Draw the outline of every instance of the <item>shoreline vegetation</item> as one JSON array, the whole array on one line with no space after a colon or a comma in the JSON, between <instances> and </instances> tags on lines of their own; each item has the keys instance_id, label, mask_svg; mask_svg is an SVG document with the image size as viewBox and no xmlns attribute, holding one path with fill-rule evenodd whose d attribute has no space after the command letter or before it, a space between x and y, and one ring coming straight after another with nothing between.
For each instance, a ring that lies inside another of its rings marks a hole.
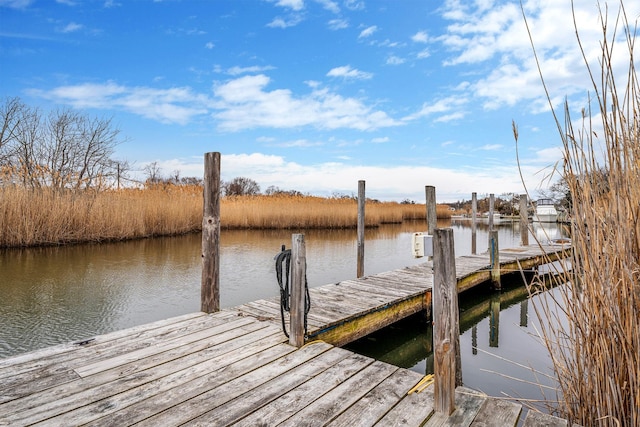
<instances>
[{"instance_id":1,"label":"shoreline vegetation","mask_svg":"<svg viewBox=\"0 0 640 427\"><path fill-rule=\"evenodd\" d=\"M127 240L152 237L177 235L201 231L203 210L202 186L196 185L158 185L142 189L127 189L99 191L64 191L48 188L31 189L18 186L0 186L0 248L13 248ZM253 195L249 196L226 196L221 198L221 229L316 229L357 228L357 200L352 197L334 197L328 198L298 195ZM365 210L365 227L374 227L387 223L400 223L406 220L426 220L426 204L387 202L367 200ZM437 218L450 218L451 214L447 205L437 205Z\"/></svg>"}]
</instances>

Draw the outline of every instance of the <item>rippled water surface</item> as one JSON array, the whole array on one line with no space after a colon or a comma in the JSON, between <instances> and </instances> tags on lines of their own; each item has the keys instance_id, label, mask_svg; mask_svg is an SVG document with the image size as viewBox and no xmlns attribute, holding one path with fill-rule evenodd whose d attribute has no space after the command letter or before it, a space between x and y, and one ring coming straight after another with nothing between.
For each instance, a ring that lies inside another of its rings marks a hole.
<instances>
[{"instance_id":1,"label":"rippled water surface","mask_svg":"<svg viewBox=\"0 0 640 427\"><path fill-rule=\"evenodd\" d=\"M84 339L95 335L199 310L201 266L200 250L201 238L199 234L177 237L149 239L130 242L0 251L0 358L60 343ZM277 295L273 259L282 244L290 245L292 231L221 231L221 306L230 307L254 300ZM307 272L310 285L317 286L353 278L356 274L356 230L310 230L304 231L307 251ZM424 223L407 222L367 230L365 234L365 274L371 274L425 262L412 257L410 249L411 232L425 230ZM471 250L471 231L468 222L438 223L454 228L456 255L470 254ZM498 225L501 248L518 246L520 238L518 223ZM485 251L488 227L479 225L477 235L478 252Z\"/></svg>"}]
</instances>

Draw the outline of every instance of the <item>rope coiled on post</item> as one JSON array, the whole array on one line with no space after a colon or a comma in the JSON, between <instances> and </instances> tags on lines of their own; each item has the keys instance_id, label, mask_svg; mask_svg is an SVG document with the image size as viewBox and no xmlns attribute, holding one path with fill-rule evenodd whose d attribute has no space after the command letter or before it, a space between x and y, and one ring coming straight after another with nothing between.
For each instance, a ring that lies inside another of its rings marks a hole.
<instances>
[{"instance_id":1,"label":"rope coiled on post","mask_svg":"<svg viewBox=\"0 0 640 427\"><path fill-rule=\"evenodd\" d=\"M286 249L285 245L282 245L281 250L282 251L275 256L275 265L276 277L280 290L280 307L282 326L283 331L286 337L289 338L289 334L286 329L284 312L290 312L291 300L290 279L291 257L291 249ZM304 318L304 330L305 338L307 335L307 316L311 306L310 296L307 279L305 273L304 282L305 297ZM285 272L285 276L283 281L283 269Z\"/></svg>"}]
</instances>

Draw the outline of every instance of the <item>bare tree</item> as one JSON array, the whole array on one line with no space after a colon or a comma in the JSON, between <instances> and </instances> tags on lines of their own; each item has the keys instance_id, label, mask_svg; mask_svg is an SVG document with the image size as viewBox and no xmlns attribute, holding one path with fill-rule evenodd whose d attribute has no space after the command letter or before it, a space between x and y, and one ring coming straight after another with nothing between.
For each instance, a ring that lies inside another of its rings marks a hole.
<instances>
[{"instance_id":1,"label":"bare tree","mask_svg":"<svg viewBox=\"0 0 640 427\"><path fill-rule=\"evenodd\" d=\"M111 119L91 118L74 110L62 108L51 111L44 120L38 108L29 107L16 98L7 100L0 108L0 166L8 167L13 171L14 179L31 188L45 186L61 189L75 189L100 188L114 182L118 174L118 164L112 158L116 146L122 141L118 138L120 131L112 125Z\"/></svg>"},{"instance_id":2,"label":"bare tree","mask_svg":"<svg viewBox=\"0 0 640 427\"><path fill-rule=\"evenodd\" d=\"M162 181L161 169L157 161L154 161L144 166L143 170L145 174L146 178L145 184L157 184Z\"/></svg>"},{"instance_id":3,"label":"bare tree","mask_svg":"<svg viewBox=\"0 0 640 427\"><path fill-rule=\"evenodd\" d=\"M222 188L226 196L256 195L260 193L260 188L257 182L251 179L244 177L237 177L230 181L222 183Z\"/></svg>"}]
</instances>

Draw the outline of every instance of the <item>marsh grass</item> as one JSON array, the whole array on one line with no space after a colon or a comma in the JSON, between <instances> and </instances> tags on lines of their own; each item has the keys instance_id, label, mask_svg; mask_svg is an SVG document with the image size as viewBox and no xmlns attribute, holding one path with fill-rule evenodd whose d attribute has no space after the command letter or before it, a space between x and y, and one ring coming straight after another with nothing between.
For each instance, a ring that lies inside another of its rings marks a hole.
<instances>
[{"instance_id":1,"label":"marsh grass","mask_svg":"<svg viewBox=\"0 0 640 427\"><path fill-rule=\"evenodd\" d=\"M90 191L74 192L57 191L49 188L29 189L18 186L9 185L0 188L0 247L18 247L86 242L110 241L180 234L201 230L202 216L202 187L162 185L146 189L130 189L95 192ZM353 228L357 223L357 201L349 198L326 198L307 196L248 196L221 198L221 227L237 229L280 229ZM367 202L365 209L366 226L372 227L385 223L399 223L405 220L424 219L426 215L425 204L403 204L391 202ZM438 206L438 217L447 218L449 214L447 206Z\"/></svg>"},{"instance_id":2,"label":"marsh grass","mask_svg":"<svg viewBox=\"0 0 640 427\"><path fill-rule=\"evenodd\" d=\"M619 19L613 32L607 27L606 16L601 15L603 34L599 77L587 65L595 92L591 104L596 106L596 111L583 110L581 124L575 130L566 104L564 125L556 118L564 146L564 164L563 177L567 182L571 198L571 231L573 248L572 271L562 271L556 278L562 292L535 307L544 327L541 333L552 359L560 388L561 403L558 409L560 415L584 426L640 426L640 107L640 91L636 77L633 52L635 32L628 24L622 4ZM628 51L624 52L628 55L628 74L614 78L613 41L619 25L624 27ZM602 130L592 122L592 117L601 117Z\"/></svg>"}]
</instances>

